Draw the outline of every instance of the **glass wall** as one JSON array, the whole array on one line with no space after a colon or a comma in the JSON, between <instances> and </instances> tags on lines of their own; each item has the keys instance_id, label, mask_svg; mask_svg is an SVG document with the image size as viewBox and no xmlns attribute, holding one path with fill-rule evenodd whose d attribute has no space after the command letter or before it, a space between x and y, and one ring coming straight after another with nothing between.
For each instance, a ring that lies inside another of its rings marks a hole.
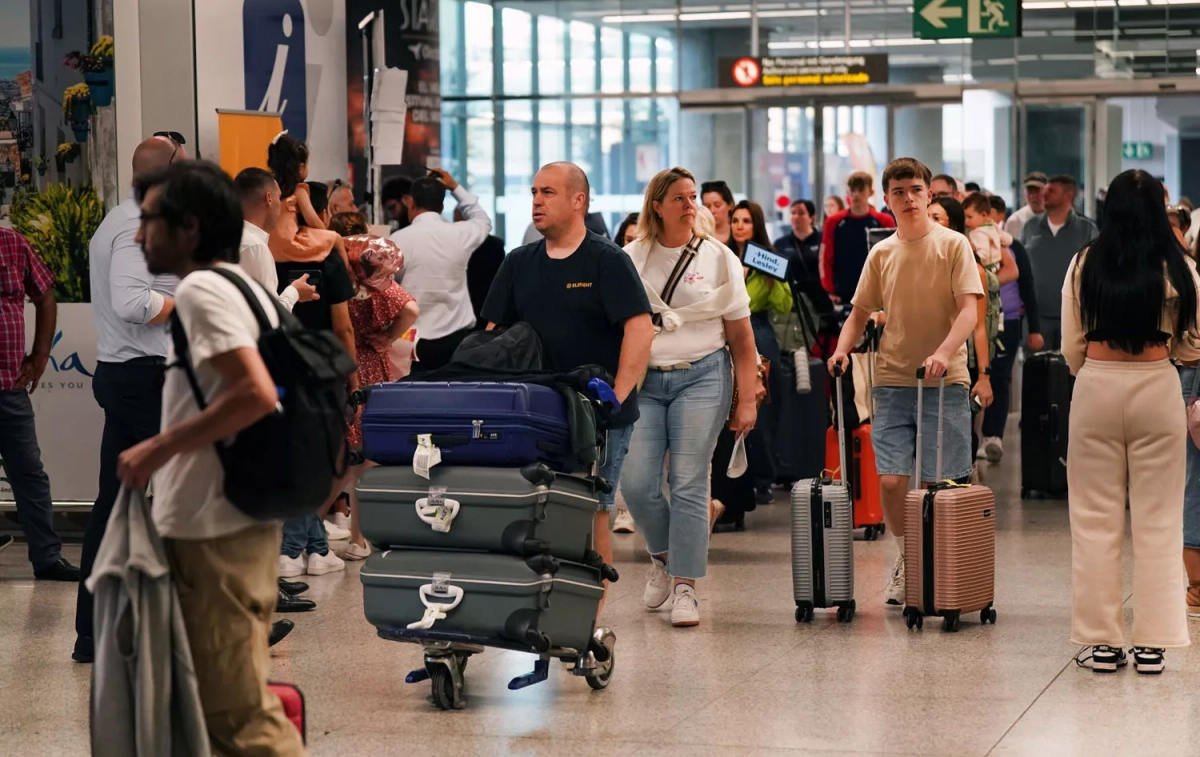
<instances>
[{"instance_id":1,"label":"glass wall","mask_svg":"<svg viewBox=\"0 0 1200 757\"><path fill-rule=\"evenodd\" d=\"M545 163L563 160L579 164L587 173L592 185L592 211L602 213L611 231L626 213L640 210L645 184L657 171L672 164L677 98L656 96L676 93L676 42L673 26L647 28L605 23L604 3L538 2L485 2L481 0L443 0L440 7L444 43L466 51L465 55L442 57L444 166L479 195L509 249L524 242L531 220L529 189L536 170Z\"/></svg>"}]
</instances>

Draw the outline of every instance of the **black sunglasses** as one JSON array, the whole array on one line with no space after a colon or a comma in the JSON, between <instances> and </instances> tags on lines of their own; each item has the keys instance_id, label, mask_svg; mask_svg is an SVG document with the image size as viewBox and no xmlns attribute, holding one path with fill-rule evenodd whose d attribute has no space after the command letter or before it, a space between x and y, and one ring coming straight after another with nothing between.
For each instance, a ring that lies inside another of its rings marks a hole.
<instances>
[{"instance_id":1,"label":"black sunglasses","mask_svg":"<svg viewBox=\"0 0 1200 757\"><path fill-rule=\"evenodd\" d=\"M158 131L153 134L154 137L160 137L168 139L174 144L174 148L168 164L172 163L181 145L186 145L186 140L182 134L176 131Z\"/></svg>"}]
</instances>

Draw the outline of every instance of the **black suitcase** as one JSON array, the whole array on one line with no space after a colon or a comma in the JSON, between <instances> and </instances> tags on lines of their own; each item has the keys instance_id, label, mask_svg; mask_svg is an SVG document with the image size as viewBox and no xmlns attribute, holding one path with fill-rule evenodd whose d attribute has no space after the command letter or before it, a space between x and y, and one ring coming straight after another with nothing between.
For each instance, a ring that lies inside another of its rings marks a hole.
<instances>
[{"instance_id":1,"label":"black suitcase","mask_svg":"<svg viewBox=\"0 0 1200 757\"><path fill-rule=\"evenodd\" d=\"M829 425L829 413L827 401L827 371L823 361L809 357L808 364L811 380L811 390L803 395L795 391L795 371L792 353L787 353L777 369L783 389L778 397L772 399L777 403L778 422L774 442L777 482L789 487L797 481L819 478L825 466L826 446L826 430Z\"/></svg>"},{"instance_id":2,"label":"black suitcase","mask_svg":"<svg viewBox=\"0 0 1200 757\"><path fill-rule=\"evenodd\" d=\"M1059 352L1040 352L1027 357L1023 367L1020 429L1021 433L1021 498L1037 496L1061 498L1067 495L1066 459L1067 455L1070 404L1074 380L1064 357Z\"/></svg>"}]
</instances>

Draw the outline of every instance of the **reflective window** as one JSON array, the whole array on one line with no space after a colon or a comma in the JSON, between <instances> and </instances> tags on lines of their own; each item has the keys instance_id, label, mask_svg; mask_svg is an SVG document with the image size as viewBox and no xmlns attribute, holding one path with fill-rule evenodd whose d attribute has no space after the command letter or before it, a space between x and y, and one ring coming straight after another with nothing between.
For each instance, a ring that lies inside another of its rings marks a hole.
<instances>
[{"instance_id":1,"label":"reflective window","mask_svg":"<svg viewBox=\"0 0 1200 757\"><path fill-rule=\"evenodd\" d=\"M629 70L630 82L629 91L635 93L647 93L653 91L652 74L652 39L646 35L634 33L629 35Z\"/></svg>"},{"instance_id":2,"label":"reflective window","mask_svg":"<svg viewBox=\"0 0 1200 757\"><path fill-rule=\"evenodd\" d=\"M479 2L465 2L464 7L463 31L465 40L466 80L465 95L493 95L493 11L490 4Z\"/></svg>"},{"instance_id":3,"label":"reflective window","mask_svg":"<svg viewBox=\"0 0 1200 757\"><path fill-rule=\"evenodd\" d=\"M620 93L625 91L624 36L620 31L607 27L602 27L600 31L601 39L601 91L605 93Z\"/></svg>"},{"instance_id":4,"label":"reflective window","mask_svg":"<svg viewBox=\"0 0 1200 757\"><path fill-rule=\"evenodd\" d=\"M570 24L571 61L571 72L570 91L575 94L586 94L596 92L596 55L597 27L591 24L574 21Z\"/></svg>"},{"instance_id":5,"label":"reflective window","mask_svg":"<svg viewBox=\"0 0 1200 757\"><path fill-rule=\"evenodd\" d=\"M501 17L503 41L503 93L507 95L532 95L532 18L529 13L511 8L504 8Z\"/></svg>"},{"instance_id":6,"label":"reflective window","mask_svg":"<svg viewBox=\"0 0 1200 757\"><path fill-rule=\"evenodd\" d=\"M563 94L565 90L565 82L566 62L564 44L564 37L566 26L561 20L548 16L539 16L537 21L538 37L537 53L538 57L538 94Z\"/></svg>"}]
</instances>

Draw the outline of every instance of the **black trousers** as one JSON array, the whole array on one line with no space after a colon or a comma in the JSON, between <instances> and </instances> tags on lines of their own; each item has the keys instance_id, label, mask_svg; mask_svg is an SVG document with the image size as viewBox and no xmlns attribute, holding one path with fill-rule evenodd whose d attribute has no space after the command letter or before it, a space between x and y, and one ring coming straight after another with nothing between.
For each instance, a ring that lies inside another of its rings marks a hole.
<instances>
[{"instance_id":1,"label":"black trousers","mask_svg":"<svg viewBox=\"0 0 1200 757\"><path fill-rule=\"evenodd\" d=\"M35 427L35 416L29 394L24 388L0 391L0 457L3 461L0 474L7 479L12 491L23 531L28 543L28 555L35 571L50 567L61 558L61 541L54 528L50 481L42 465Z\"/></svg>"},{"instance_id":2,"label":"black trousers","mask_svg":"<svg viewBox=\"0 0 1200 757\"><path fill-rule=\"evenodd\" d=\"M147 357L121 363L98 363L93 380L93 395L106 415L102 438L98 493L84 538L81 562L81 581L77 594L76 628L78 636L93 637L93 599L85 584L92 571L97 553L120 488L117 472L118 457L122 452L159 433L161 422L162 389L166 362L161 358Z\"/></svg>"},{"instance_id":3,"label":"black trousers","mask_svg":"<svg viewBox=\"0 0 1200 757\"><path fill-rule=\"evenodd\" d=\"M994 398L993 403L984 411L983 436L1003 438L1011 405L1011 392L1016 355L1022 340L1023 319L1005 319L1001 340L1005 350L997 354L991 365L991 380Z\"/></svg>"},{"instance_id":4,"label":"black trousers","mask_svg":"<svg viewBox=\"0 0 1200 757\"><path fill-rule=\"evenodd\" d=\"M412 373L422 373L440 369L449 363L455 351L466 336L476 329L472 326L436 339L419 339L416 349L418 359L412 363Z\"/></svg>"}]
</instances>

